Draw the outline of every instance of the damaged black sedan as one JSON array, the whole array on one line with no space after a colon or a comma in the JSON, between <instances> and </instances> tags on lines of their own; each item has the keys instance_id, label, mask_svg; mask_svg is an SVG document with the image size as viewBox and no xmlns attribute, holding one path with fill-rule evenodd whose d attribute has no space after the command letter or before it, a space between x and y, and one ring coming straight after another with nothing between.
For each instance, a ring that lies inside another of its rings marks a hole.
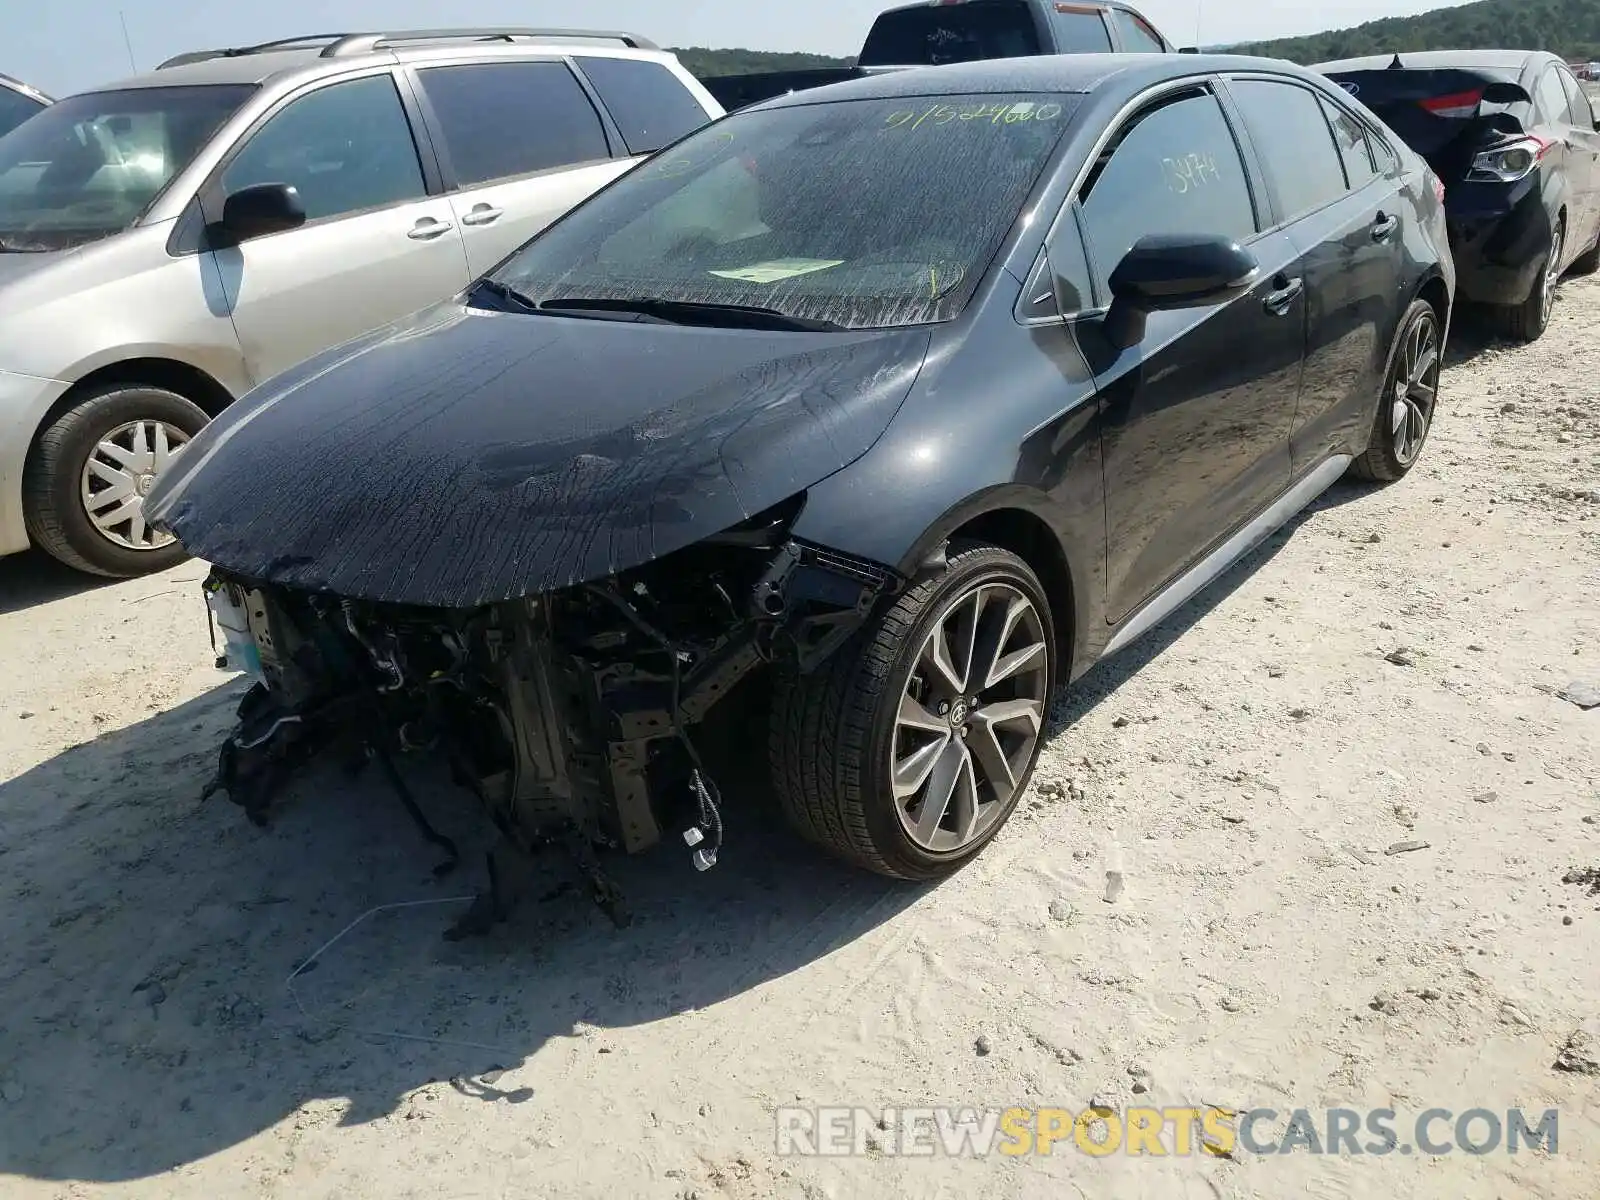
<instances>
[{"instance_id":1,"label":"damaged black sedan","mask_svg":"<svg viewBox=\"0 0 1600 1200\"><path fill-rule=\"evenodd\" d=\"M771 687L760 730L781 804L798 831L860 867L903 879L935 879L967 862L1003 827L1034 771L1054 689L1144 632L1352 466L1370 478L1397 479L1415 462L1430 424L1452 285L1440 208L1417 159L1383 140L1384 170L1369 142L1386 136L1326 81L1283 65L1231 58L1088 56L898 72L751 108L687 138L583 204L454 301L307 362L243 400L198 437L148 500L148 514L214 567L208 587L234 662L257 675L218 778L258 817L279 775L314 752L377 758L404 795L393 759L408 749L445 754L506 834L525 847L564 838L593 869L596 845L636 851L681 835L707 868L738 821L704 768L696 734L719 703L758 680ZM1328 151L1324 174L1280 181L1255 145L1281 133L1284 111L1318 123Z\"/></svg>"}]
</instances>

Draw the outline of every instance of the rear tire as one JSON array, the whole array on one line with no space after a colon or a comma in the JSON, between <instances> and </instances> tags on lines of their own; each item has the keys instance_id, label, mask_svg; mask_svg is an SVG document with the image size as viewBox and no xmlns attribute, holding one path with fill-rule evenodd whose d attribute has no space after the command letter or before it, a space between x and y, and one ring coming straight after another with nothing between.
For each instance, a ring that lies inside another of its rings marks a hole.
<instances>
[{"instance_id":1,"label":"rear tire","mask_svg":"<svg viewBox=\"0 0 1600 1200\"><path fill-rule=\"evenodd\" d=\"M1044 590L1026 562L1002 548L979 544L951 554L946 570L911 587L813 675L781 677L775 682L769 740L770 768L784 814L795 831L838 857L880 875L906 880L932 880L949 875L974 858L1005 824L1026 790L1041 748L1058 663L1052 616ZM930 667L942 644L949 674ZM973 635L964 642L959 632L970 627Z\"/></svg>"},{"instance_id":2,"label":"rear tire","mask_svg":"<svg viewBox=\"0 0 1600 1200\"><path fill-rule=\"evenodd\" d=\"M1534 284L1527 299L1519 305L1502 307L1498 310L1502 332L1513 340L1528 343L1538 340L1547 330L1554 306L1556 286L1561 276L1561 258L1564 242L1565 226L1559 223L1552 232L1552 244L1550 252L1541 262L1536 273Z\"/></svg>"},{"instance_id":3,"label":"rear tire","mask_svg":"<svg viewBox=\"0 0 1600 1200\"><path fill-rule=\"evenodd\" d=\"M159 448L180 446L204 427L209 420L204 410L178 394L155 387L111 384L86 392L71 409L60 415L41 433L28 460L23 483L24 514L30 539L52 557L81 572L110 577L131 577L169 569L189 557L180 544L156 535L142 524L142 496L167 457ZM109 526L120 513L126 517L123 524ZM112 480L118 473L127 475L127 484Z\"/></svg>"},{"instance_id":4,"label":"rear tire","mask_svg":"<svg viewBox=\"0 0 1600 1200\"><path fill-rule=\"evenodd\" d=\"M1429 434L1436 407L1442 356L1442 324L1440 316L1428 302L1419 300L1412 303L1400 325L1380 398L1367 450L1351 464L1350 474L1357 479L1385 484L1404 478L1419 460Z\"/></svg>"}]
</instances>

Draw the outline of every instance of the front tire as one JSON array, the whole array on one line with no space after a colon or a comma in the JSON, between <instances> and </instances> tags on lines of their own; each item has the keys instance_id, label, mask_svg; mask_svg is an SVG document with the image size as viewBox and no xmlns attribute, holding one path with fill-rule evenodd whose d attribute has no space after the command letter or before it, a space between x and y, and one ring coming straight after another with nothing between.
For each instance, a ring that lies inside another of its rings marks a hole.
<instances>
[{"instance_id":1,"label":"front tire","mask_svg":"<svg viewBox=\"0 0 1600 1200\"><path fill-rule=\"evenodd\" d=\"M815 675L780 678L775 687L770 736L770 757L774 781L786 818L799 833L837 856L875 873L904 880L931 880L949 875L974 858L1001 829L1026 790L1040 751L1058 661L1053 622L1046 594L1028 563L1003 548L977 544L952 555L942 573L916 584L868 624Z\"/></svg>"},{"instance_id":2,"label":"front tire","mask_svg":"<svg viewBox=\"0 0 1600 1200\"><path fill-rule=\"evenodd\" d=\"M150 528L143 518L143 500L158 475L208 421L206 413L184 397L161 388L112 384L89 392L48 426L37 440L24 475L24 511L30 539L54 558L84 573L113 577L132 577L167 569L188 558L177 541Z\"/></svg>"},{"instance_id":3,"label":"front tire","mask_svg":"<svg viewBox=\"0 0 1600 1200\"><path fill-rule=\"evenodd\" d=\"M1352 464L1351 472L1357 479L1385 483L1401 480L1419 460L1435 414L1442 361L1442 334L1439 314L1424 300L1414 301L1401 323L1367 450Z\"/></svg>"}]
</instances>

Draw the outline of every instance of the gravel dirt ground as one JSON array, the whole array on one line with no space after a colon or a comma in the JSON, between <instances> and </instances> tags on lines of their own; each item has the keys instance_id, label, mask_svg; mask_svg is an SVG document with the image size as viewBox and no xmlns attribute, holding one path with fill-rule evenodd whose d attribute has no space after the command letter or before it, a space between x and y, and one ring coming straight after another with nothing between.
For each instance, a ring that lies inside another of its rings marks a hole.
<instances>
[{"instance_id":1,"label":"gravel dirt ground","mask_svg":"<svg viewBox=\"0 0 1600 1200\"><path fill-rule=\"evenodd\" d=\"M225 801L199 802L240 686L211 669L196 563L144 580L92 587L32 556L0 563L0 1189L6 1196L807 1198L828 1197L1594 1198L1600 1178L1600 1065L1581 1034L1600 1020L1600 896L1564 877L1600 865L1600 718L1558 695L1600 675L1600 284L1568 283L1550 334L1531 349L1486 345L1459 331L1431 446L1412 478L1384 491L1342 485L1162 629L1060 699L1057 728L1020 815L973 867L938 888L904 888L831 866L735 800L722 865L700 876L673 846L616 868L638 916L625 932L559 888L483 941L441 940L475 873L436 883L433 854L377 784L318 773L298 784L263 831ZM773 1129L776 1105L1059 1105L1076 1111L1090 1103L1397 1110L1404 1121L1427 1108L1560 1110L1558 1150L1486 1155L1093 1157L1071 1149L1021 1159L779 1158ZM441 826L464 838L479 826L473 810L422 768L421 795ZM388 904L328 949L288 987L290 972L362 915ZM1108 904L1107 871L1126 884Z\"/></svg>"}]
</instances>

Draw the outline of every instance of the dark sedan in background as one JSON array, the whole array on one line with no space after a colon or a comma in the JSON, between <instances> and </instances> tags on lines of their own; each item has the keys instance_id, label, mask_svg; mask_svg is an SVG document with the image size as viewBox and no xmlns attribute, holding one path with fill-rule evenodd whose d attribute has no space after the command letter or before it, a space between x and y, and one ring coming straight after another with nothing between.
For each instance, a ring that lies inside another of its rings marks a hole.
<instances>
[{"instance_id":1,"label":"dark sedan in background","mask_svg":"<svg viewBox=\"0 0 1600 1200\"><path fill-rule=\"evenodd\" d=\"M215 568L207 588L239 661L257 674L218 780L259 814L281 764L344 738L389 749L440 747L508 834L530 845L557 829L633 851L681 829L703 868L744 817L715 794L693 728L746 685L770 684L769 753L776 790L796 829L854 864L898 878L937 878L969 860L999 831L1028 785L1055 688L1134 641L1344 474L1394 481L1416 464L1432 420L1453 287L1440 193L1426 166L1327 79L1277 62L1230 57L1090 55L917 69L801 94L741 112L669 148L573 211L457 300L310 361L237 403L201 433L148 499L148 513ZM731 703L745 740L761 705Z\"/></svg>"},{"instance_id":2,"label":"dark sedan in background","mask_svg":"<svg viewBox=\"0 0 1600 1200\"><path fill-rule=\"evenodd\" d=\"M1566 273L1589 274L1600 268L1600 135L1587 93L1561 58L1542 52L1485 50L1428 52L1325 63L1315 67L1361 101L1429 162L1445 184L1450 234L1462 299L1494 307L1505 333L1525 342L1539 338L1548 325L1557 283Z\"/></svg>"}]
</instances>

